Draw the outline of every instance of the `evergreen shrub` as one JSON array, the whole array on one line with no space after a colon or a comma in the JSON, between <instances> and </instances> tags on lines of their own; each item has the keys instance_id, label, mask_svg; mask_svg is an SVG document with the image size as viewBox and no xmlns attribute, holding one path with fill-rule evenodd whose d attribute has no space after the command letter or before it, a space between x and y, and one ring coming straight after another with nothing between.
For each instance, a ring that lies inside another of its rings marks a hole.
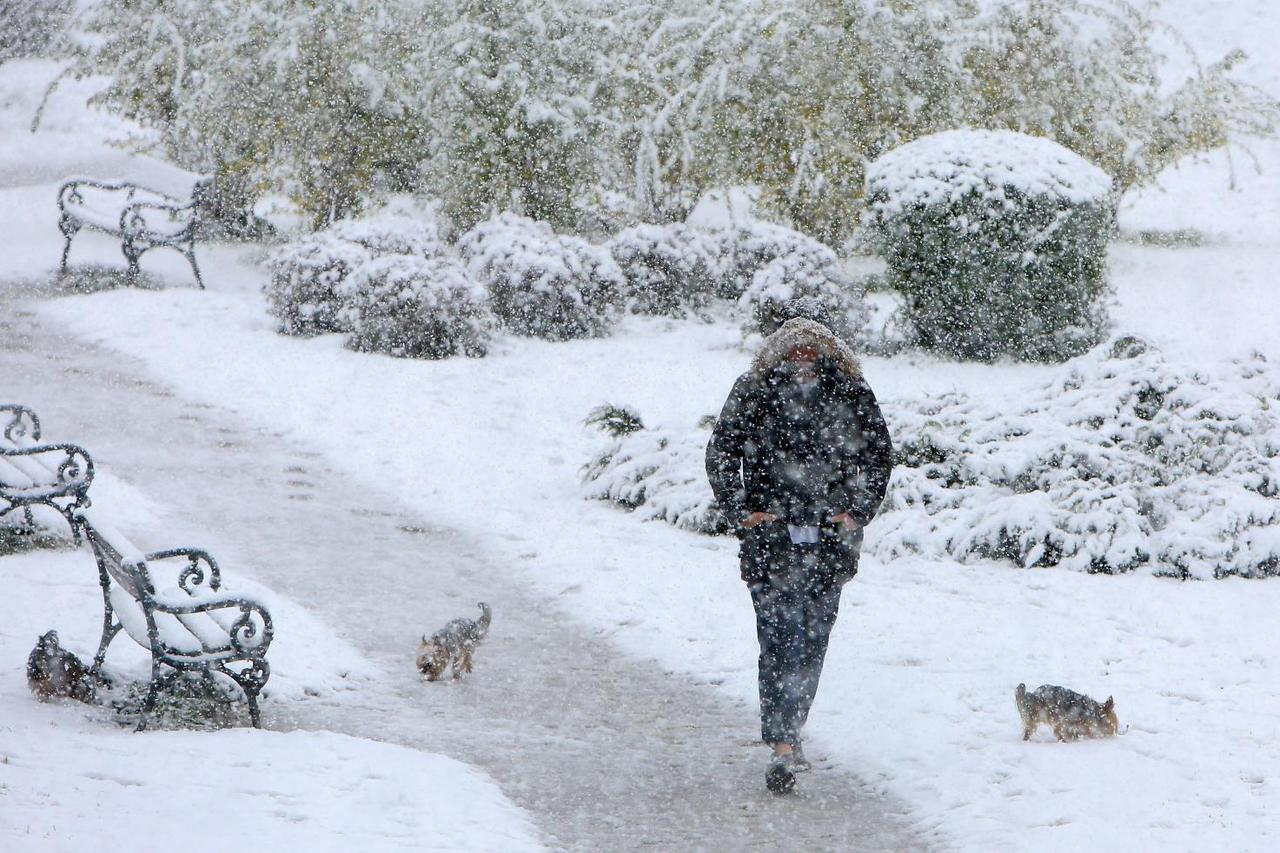
<instances>
[{"instance_id":1,"label":"evergreen shrub","mask_svg":"<svg viewBox=\"0 0 1280 853\"><path fill-rule=\"evenodd\" d=\"M626 299L628 308L637 313L681 317L703 306L715 291L726 272L722 242L710 233L679 223L664 225L643 224L624 229L605 244L627 280Z\"/></svg>"},{"instance_id":2,"label":"evergreen shrub","mask_svg":"<svg viewBox=\"0 0 1280 853\"><path fill-rule=\"evenodd\" d=\"M350 277L349 304L345 312L351 332L346 345L355 350L385 353L393 356L438 359L460 354L477 357L485 355L493 324L484 289L471 278L462 264L453 257L424 257L414 254L390 254L374 258L357 269Z\"/></svg>"},{"instance_id":3,"label":"evergreen shrub","mask_svg":"<svg viewBox=\"0 0 1280 853\"><path fill-rule=\"evenodd\" d=\"M556 234L547 224L506 211L475 226L459 239L457 246L472 276L487 287L492 310L503 327L517 334L559 340L596 336L606 331L616 318L626 279L608 251L577 237Z\"/></svg>"},{"instance_id":4,"label":"evergreen shrub","mask_svg":"<svg viewBox=\"0 0 1280 853\"><path fill-rule=\"evenodd\" d=\"M820 322L851 343L858 341L869 315L864 302L862 289L841 269L835 252L821 244L815 243L792 250L773 259L759 269L738 301L739 306L748 311L755 331L767 336L792 317L803 316Z\"/></svg>"},{"instance_id":5,"label":"evergreen shrub","mask_svg":"<svg viewBox=\"0 0 1280 853\"><path fill-rule=\"evenodd\" d=\"M916 344L949 357L990 361L1002 356L1034 361L1060 361L1083 353L1103 338L1105 326L1106 249L1113 222L1112 185L1106 174L1053 141L1008 131L955 130L927 136L889 152L868 167L866 223L888 267L889 283L903 294L905 315Z\"/></svg>"}]
</instances>

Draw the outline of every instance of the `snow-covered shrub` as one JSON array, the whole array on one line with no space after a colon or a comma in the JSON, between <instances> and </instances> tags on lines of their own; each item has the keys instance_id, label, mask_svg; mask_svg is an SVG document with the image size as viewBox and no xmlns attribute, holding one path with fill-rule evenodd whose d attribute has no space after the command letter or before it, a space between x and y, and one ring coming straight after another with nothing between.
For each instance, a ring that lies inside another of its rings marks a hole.
<instances>
[{"instance_id":1,"label":"snow-covered shrub","mask_svg":"<svg viewBox=\"0 0 1280 853\"><path fill-rule=\"evenodd\" d=\"M418 216L392 212L382 212L353 219L338 220L326 229L327 233L346 241L360 245L376 256L389 254L412 255L427 257L439 254L446 250L440 235L437 223L426 215Z\"/></svg>"},{"instance_id":2,"label":"snow-covered shrub","mask_svg":"<svg viewBox=\"0 0 1280 853\"><path fill-rule=\"evenodd\" d=\"M349 330L343 310L346 304L346 282L352 272L372 260L372 255L366 248L326 232L317 232L277 248L272 254L270 261L271 278L264 286L269 312L276 318L279 331L285 334L305 336Z\"/></svg>"},{"instance_id":3,"label":"snow-covered shrub","mask_svg":"<svg viewBox=\"0 0 1280 853\"><path fill-rule=\"evenodd\" d=\"M477 225L460 238L457 245L472 275L488 288L492 310L502 324L514 333L559 340L599 335L613 323L625 279L608 251L579 238L557 234L546 224L505 211Z\"/></svg>"},{"instance_id":4,"label":"snow-covered shrub","mask_svg":"<svg viewBox=\"0 0 1280 853\"><path fill-rule=\"evenodd\" d=\"M631 410L605 406L588 418L588 423L598 427L613 439L580 472L587 497L611 502L636 513L644 520L655 519L665 521L683 529L706 533L723 533L729 529L707 485L703 464L706 445L714 418L704 418L698 429L681 431L643 428L638 415ZM623 431L611 429L616 419L592 418L603 409L622 410L630 416Z\"/></svg>"},{"instance_id":5,"label":"snow-covered shrub","mask_svg":"<svg viewBox=\"0 0 1280 853\"><path fill-rule=\"evenodd\" d=\"M634 312L679 317L702 306L714 291L725 274L722 242L706 232L680 223L666 225L637 225L619 232L606 245L627 281L627 305Z\"/></svg>"},{"instance_id":6,"label":"snow-covered shrub","mask_svg":"<svg viewBox=\"0 0 1280 853\"><path fill-rule=\"evenodd\" d=\"M718 295L735 300L740 299L752 284L757 273L772 262L785 256L808 257L813 262L820 262L835 255L826 245L791 228L766 221L752 219L711 233L719 246L720 263L724 271L718 289Z\"/></svg>"},{"instance_id":7,"label":"snow-covered shrub","mask_svg":"<svg viewBox=\"0 0 1280 853\"><path fill-rule=\"evenodd\" d=\"M278 320L280 332L292 335L306 335L351 331L350 316L344 309L351 303L352 288L349 277L377 257L392 254L411 255L422 258L445 251L434 222L401 214L384 213L357 220L342 220L325 229L279 247L271 254L271 278L264 288L270 313Z\"/></svg>"},{"instance_id":8,"label":"snow-covered shrub","mask_svg":"<svg viewBox=\"0 0 1280 853\"><path fill-rule=\"evenodd\" d=\"M628 407L605 403L590 412L584 422L586 425L595 427L613 437L618 438L644 429L644 424L638 413Z\"/></svg>"},{"instance_id":9,"label":"snow-covered shrub","mask_svg":"<svg viewBox=\"0 0 1280 853\"><path fill-rule=\"evenodd\" d=\"M404 253L374 257L353 271L347 283L348 305L344 310L345 320L351 331L347 345L356 350L386 353L394 356L437 359L459 354L476 357L485 355L493 323L484 289L473 280L459 261L450 257L424 257L420 254Z\"/></svg>"},{"instance_id":10,"label":"snow-covered shrub","mask_svg":"<svg viewBox=\"0 0 1280 853\"><path fill-rule=\"evenodd\" d=\"M1145 566L1155 574L1197 578L1280 575L1280 381L1263 359L1234 363L1229 376L1213 377L1200 370L1168 363L1159 353L1134 338L1122 338L1063 367L1059 377L1021 400L971 400L960 394L891 404L888 409L900 458L873 542L882 559L906 552L964 560L973 557L1006 558L1024 566L1061 566L1079 571L1117 573Z\"/></svg>"},{"instance_id":11,"label":"snow-covered shrub","mask_svg":"<svg viewBox=\"0 0 1280 853\"><path fill-rule=\"evenodd\" d=\"M40 55L64 26L75 4L75 0L5 0L0 5L0 63L13 59Z\"/></svg>"},{"instance_id":12,"label":"snow-covered shrub","mask_svg":"<svg viewBox=\"0 0 1280 853\"><path fill-rule=\"evenodd\" d=\"M1170 363L1142 341L1122 337L1061 367L1055 379L1017 400L949 394L922 398L887 398L883 406L892 431L898 461L883 505L864 547L883 561L907 554L949 560L1003 559L1028 568L1054 566L1098 574L1138 570L1181 578L1280 576L1280 379L1261 357L1233 364L1228 375L1214 376L1198 369ZM711 533L723 529L703 470L704 430L641 429L621 436L582 469L586 494L692 530Z\"/></svg>"},{"instance_id":13,"label":"snow-covered shrub","mask_svg":"<svg viewBox=\"0 0 1280 853\"><path fill-rule=\"evenodd\" d=\"M861 289L841 270L835 251L816 243L779 256L768 262L754 274L750 285L739 299L737 304L749 312L755 329L762 335L769 335L791 317L802 316L822 322L847 341L856 342L869 317Z\"/></svg>"},{"instance_id":14,"label":"snow-covered shrub","mask_svg":"<svg viewBox=\"0 0 1280 853\"><path fill-rule=\"evenodd\" d=\"M867 223L888 266L890 283L905 296L905 310L917 344L956 358L989 360L1005 355L1027 360L1062 360L1084 352L1100 340L1105 325L1106 247L1112 224L1112 182L1102 171L1050 140L1004 131L958 130L930 135L898 148L875 161L867 171Z\"/></svg>"}]
</instances>

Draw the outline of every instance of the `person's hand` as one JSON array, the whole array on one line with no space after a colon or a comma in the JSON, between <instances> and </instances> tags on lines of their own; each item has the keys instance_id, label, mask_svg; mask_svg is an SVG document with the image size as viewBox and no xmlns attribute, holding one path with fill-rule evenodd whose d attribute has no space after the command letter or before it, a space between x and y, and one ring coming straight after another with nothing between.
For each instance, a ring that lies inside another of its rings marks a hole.
<instances>
[{"instance_id":1,"label":"person's hand","mask_svg":"<svg viewBox=\"0 0 1280 853\"><path fill-rule=\"evenodd\" d=\"M746 516L741 523L744 528L749 529L753 528L763 523L771 522L777 520L777 516L766 512L756 511Z\"/></svg>"},{"instance_id":2,"label":"person's hand","mask_svg":"<svg viewBox=\"0 0 1280 853\"><path fill-rule=\"evenodd\" d=\"M848 512L842 512L832 517L832 521L839 523L844 531L849 532L853 532L859 530L861 526L858 522L851 517Z\"/></svg>"}]
</instances>

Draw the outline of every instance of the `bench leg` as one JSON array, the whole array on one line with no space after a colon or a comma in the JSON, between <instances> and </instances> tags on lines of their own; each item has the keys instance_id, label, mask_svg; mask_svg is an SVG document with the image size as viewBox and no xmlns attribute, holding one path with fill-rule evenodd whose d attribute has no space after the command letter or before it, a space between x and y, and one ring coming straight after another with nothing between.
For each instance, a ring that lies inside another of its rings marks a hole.
<instances>
[{"instance_id":1,"label":"bench leg","mask_svg":"<svg viewBox=\"0 0 1280 853\"><path fill-rule=\"evenodd\" d=\"M126 239L122 244L122 251L127 262L127 276L131 281L136 280L140 273L140 264L139 262L142 252L135 247L131 240Z\"/></svg>"},{"instance_id":2,"label":"bench leg","mask_svg":"<svg viewBox=\"0 0 1280 853\"><path fill-rule=\"evenodd\" d=\"M59 271L60 275L66 275L69 253L71 247L73 232L66 235L63 251L62 251Z\"/></svg>"},{"instance_id":3,"label":"bench leg","mask_svg":"<svg viewBox=\"0 0 1280 853\"><path fill-rule=\"evenodd\" d=\"M194 252L194 247L193 245L184 252L192 268L198 288L202 290L205 289L203 283L201 274L197 264Z\"/></svg>"},{"instance_id":4,"label":"bench leg","mask_svg":"<svg viewBox=\"0 0 1280 853\"><path fill-rule=\"evenodd\" d=\"M162 665L153 658L152 665L152 673L147 695L144 700L141 710L140 719L135 731L140 732L146 729L151 715L155 708L162 682Z\"/></svg>"},{"instance_id":5,"label":"bench leg","mask_svg":"<svg viewBox=\"0 0 1280 853\"><path fill-rule=\"evenodd\" d=\"M121 630L121 624L113 624L113 613L108 609L104 614L103 623L103 631L98 650L94 657L91 669L94 673L99 672L104 662L107 649L115 635Z\"/></svg>"}]
</instances>

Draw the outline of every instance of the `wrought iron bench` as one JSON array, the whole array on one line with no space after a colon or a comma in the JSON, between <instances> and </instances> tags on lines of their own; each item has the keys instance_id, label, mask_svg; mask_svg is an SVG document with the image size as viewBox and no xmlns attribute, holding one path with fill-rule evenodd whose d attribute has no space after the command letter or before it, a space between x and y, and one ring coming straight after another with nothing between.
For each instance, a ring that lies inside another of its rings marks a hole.
<instances>
[{"instance_id":1,"label":"wrought iron bench","mask_svg":"<svg viewBox=\"0 0 1280 853\"><path fill-rule=\"evenodd\" d=\"M72 239L81 228L96 230L120 238L130 277L138 275L140 256L150 248L169 247L178 250L188 259L199 288L204 287L194 252L201 206L210 185L207 179L194 184L191 199L184 201L127 181L102 181L80 178L66 181L58 192L59 227L65 239L59 271L65 273Z\"/></svg>"},{"instance_id":2,"label":"wrought iron bench","mask_svg":"<svg viewBox=\"0 0 1280 853\"><path fill-rule=\"evenodd\" d=\"M67 521L73 536L79 543L79 530L75 513L91 505L87 492L93 478L94 470L92 459L83 448L69 443L40 444L41 432L39 417L30 408L15 404L0 404L0 520L11 513L22 511L27 529L35 529L32 507L45 506L55 511Z\"/></svg>"},{"instance_id":3,"label":"wrought iron bench","mask_svg":"<svg viewBox=\"0 0 1280 853\"><path fill-rule=\"evenodd\" d=\"M186 672L219 673L237 684L247 700L251 725L260 727L259 696L271 673L266 657L274 632L268 609L250 598L223 593L218 565L211 555L199 549L172 549L144 554L90 510L78 511L77 518L96 558L104 604L103 632L91 670L96 676L101 670L110 643L121 630L151 654L151 676L138 730L145 728L163 686Z\"/></svg>"}]
</instances>

